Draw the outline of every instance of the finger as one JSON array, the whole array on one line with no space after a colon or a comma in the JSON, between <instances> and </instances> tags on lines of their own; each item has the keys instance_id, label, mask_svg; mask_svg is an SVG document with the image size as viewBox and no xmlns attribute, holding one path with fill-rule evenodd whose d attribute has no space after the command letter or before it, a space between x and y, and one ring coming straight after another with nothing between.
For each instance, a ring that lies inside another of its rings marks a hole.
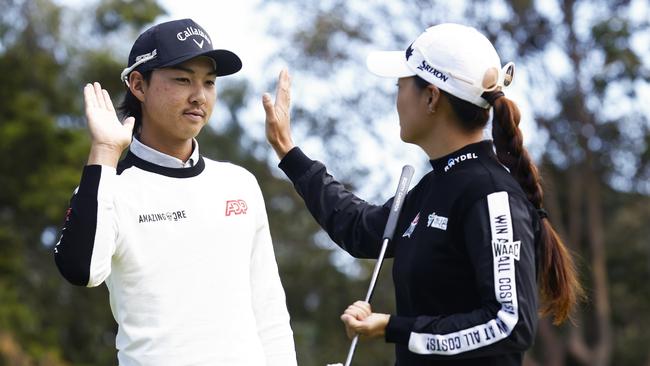
<instances>
[{"instance_id":1,"label":"finger","mask_svg":"<svg viewBox=\"0 0 650 366\"><path fill-rule=\"evenodd\" d=\"M115 110L111 99L109 94L107 90L103 89L102 90L102 94L103 100L105 104L107 109L112 112L115 112Z\"/></svg>"},{"instance_id":2,"label":"finger","mask_svg":"<svg viewBox=\"0 0 650 366\"><path fill-rule=\"evenodd\" d=\"M353 304L356 306L363 309L369 314L373 312L369 303L364 301L357 301Z\"/></svg>"},{"instance_id":3,"label":"finger","mask_svg":"<svg viewBox=\"0 0 650 366\"><path fill-rule=\"evenodd\" d=\"M105 109L106 107L104 100L102 91L101 86L98 82L93 83L94 92L97 104L96 105L100 108Z\"/></svg>"},{"instance_id":4,"label":"finger","mask_svg":"<svg viewBox=\"0 0 650 366\"><path fill-rule=\"evenodd\" d=\"M354 322L357 320L350 316L344 315L342 315L341 318L342 322L344 323L346 334L350 339L354 338L354 336L358 334L357 333L353 326L350 325L350 322Z\"/></svg>"},{"instance_id":5,"label":"finger","mask_svg":"<svg viewBox=\"0 0 650 366\"><path fill-rule=\"evenodd\" d=\"M290 106L290 78L287 69L283 69L280 73L278 83L276 90L276 98L275 105L283 111L288 111Z\"/></svg>"},{"instance_id":6,"label":"finger","mask_svg":"<svg viewBox=\"0 0 650 366\"><path fill-rule=\"evenodd\" d=\"M275 112L271 97L268 93L264 93L262 99L263 106L266 113L266 117L267 121L273 120L272 121L278 120L277 119L275 115Z\"/></svg>"},{"instance_id":7,"label":"finger","mask_svg":"<svg viewBox=\"0 0 650 366\"><path fill-rule=\"evenodd\" d=\"M361 320L371 315L372 312L370 310L367 306L360 305L356 303L355 303L351 305L350 304L349 309L353 309L354 313L357 314L357 319Z\"/></svg>"},{"instance_id":8,"label":"finger","mask_svg":"<svg viewBox=\"0 0 650 366\"><path fill-rule=\"evenodd\" d=\"M84 96L84 102L86 109L87 110L91 109L95 107L96 107L96 99L94 95L94 91L93 87L89 82L84 88L83 92Z\"/></svg>"},{"instance_id":9,"label":"finger","mask_svg":"<svg viewBox=\"0 0 650 366\"><path fill-rule=\"evenodd\" d=\"M362 325L362 322L358 320L354 316L347 314L342 314L340 318L343 322L347 326L356 331L358 327Z\"/></svg>"},{"instance_id":10,"label":"finger","mask_svg":"<svg viewBox=\"0 0 650 366\"><path fill-rule=\"evenodd\" d=\"M135 122L135 118L133 117L127 117L123 122L123 126L132 134L134 127Z\"/></svg>"},{"instance_id":11,"label":"finger","mask_svg":"<svg viewBox=\"0 0 650 366\"><path fill-rule=\"evenodd\" d=\"M368 317L370 315L366 313L361 309L353 306L351 306L345 310L343 314L351 316L360 321L361 321Z\"/></svg>"}]
</instances>

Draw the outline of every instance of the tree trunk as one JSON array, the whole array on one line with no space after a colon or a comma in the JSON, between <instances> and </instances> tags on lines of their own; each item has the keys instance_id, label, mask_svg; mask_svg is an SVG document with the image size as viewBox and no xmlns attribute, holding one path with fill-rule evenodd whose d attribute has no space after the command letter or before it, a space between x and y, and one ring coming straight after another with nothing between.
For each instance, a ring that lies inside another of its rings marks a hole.
<instances>
[{"instance_id":1,"label":"tree trunk","mask_svg":"<svg viewBox=\"0 0 650 366\"><path fill-rule=\"evenodd\" d=\"M592 365L597 366L604 366L609 365L612 349L612 333L610 316L611 310L609 300L605 242L604 237L604 222L602 213L603 207L602 202L600 181L593 171L593 165L589 163L587 171L586 189L587 195L587 205L588 235L592 257L593 295L596 325L598 332L598 340L594 349L594 359ZM594 158L588 152L588 162Z\"/></svg>"}]
</instances>

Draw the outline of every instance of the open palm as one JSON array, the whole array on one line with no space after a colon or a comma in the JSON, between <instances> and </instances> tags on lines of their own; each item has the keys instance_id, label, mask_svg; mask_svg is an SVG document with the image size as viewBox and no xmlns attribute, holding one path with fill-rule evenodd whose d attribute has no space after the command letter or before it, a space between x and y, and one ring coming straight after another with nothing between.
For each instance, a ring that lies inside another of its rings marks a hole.
<instances>
[{"instance_id":1,"label":"open palm","mask_svg":"<svg viewBox=\"0 0 650 366\"><path fill-rule=\"evenodd\" d=\"M96 82L93 84L87 84L84 89L85 112L93 145L106 147L121 152L130 144L133 127L135 121L133 117L129 117L125 119L124 124L120 123L115 110L113 104L107 91L101 88L100 84Z\"/></svg>"},{"instance_id":2,"label":"open palm","mask_svg":"<svg viewBox=\"0 0 650 366\"><path fill-rule=\"evenodd\" d=\"M290 77L286 69L280 73L276 90L276 99L274 104L270 95L266 92L263 97L263 104L266 115L266 136L268 141L274 149L281 160L294 145L291 137L290 122Z\"/></svg>"}]
</instances>

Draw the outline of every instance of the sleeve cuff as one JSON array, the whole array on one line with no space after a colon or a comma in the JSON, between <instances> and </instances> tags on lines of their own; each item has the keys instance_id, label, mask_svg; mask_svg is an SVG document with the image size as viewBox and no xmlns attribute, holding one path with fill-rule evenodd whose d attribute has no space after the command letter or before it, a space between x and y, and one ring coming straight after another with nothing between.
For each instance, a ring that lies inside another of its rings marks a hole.
<instances>
[{"instance_id":1,"label":"sleeve cuff","mask_svg":"<svg viewBox=\"0 0 650 366\"><path fill-rule=\"evenodd\" d=\"M306 156L299 147L296 146L289 151L280 162L278 166L289 178L293 182L297 181L300 177L304 175L315 162Z\"/></svg>"},{"instance_id":2,"label":"sleeve cuff","mask_svg":"<svg viewBox=\"0 0 650 366\"><path fill-rule=\"evenodd\" d=\"M409 340L411 331L413 327L415 320L414 318L403 317L399 316L391 315L388 324L386 328L385 337L386 342L400 344L404 345L408 345Z\"/></svg>"}]
</instances>

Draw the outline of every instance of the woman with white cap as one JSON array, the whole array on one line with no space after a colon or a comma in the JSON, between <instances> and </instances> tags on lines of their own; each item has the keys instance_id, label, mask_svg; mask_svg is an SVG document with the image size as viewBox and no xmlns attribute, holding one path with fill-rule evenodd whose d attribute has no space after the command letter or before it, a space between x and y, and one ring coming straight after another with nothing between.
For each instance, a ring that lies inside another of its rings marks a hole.
<instances>
[{"instance_id":1,"label":"woman with white cap","mask_svg":"<svg viewBox=\"0 0 650 366\"><path fill-rule=\"evenodd\" d=\"M428 154L433 169L407 194L395 236L386 254L394 258L393 273L397 307L395 315L375 313L367 302L354 302L341 316L349 336L384 337L387 342L396 344L396 365L521 365L525 351L532 345L536 329L539 292L542 301L541 312L552 316L555 323L560 323L568 317L582 291L569 252L553 229L543 208L543 197L539 174L523 145L523 138L518 126L520 115L515 103L504 96L503 89L511 83L514 75L514 64L509 63L502 67L499 56L489 40L473 28L456 24L441 24L427 29L404 51L372 53L367 62L370 71L380 76L398 78L397 106L402 140L419 146ZM267 138L281 160L280 166L292 181L313 215L336 243L355 257L376 258L380 248L381 237L392 199L380 206L370 204L356 197L330 176L323 165L307 157L291 140L289 110L289 76L284 70L280 75L275 105L267 93L263 99L267 123ZM492 141L483 140L483 130L493 109Z\"/></svg>"}]
</instances>

